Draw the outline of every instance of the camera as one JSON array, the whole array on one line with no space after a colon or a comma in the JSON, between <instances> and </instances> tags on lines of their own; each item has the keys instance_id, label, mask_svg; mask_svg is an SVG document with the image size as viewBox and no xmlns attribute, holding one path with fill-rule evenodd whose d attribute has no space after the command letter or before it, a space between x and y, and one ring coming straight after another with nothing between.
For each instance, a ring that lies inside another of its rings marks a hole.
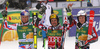
<instances>
[{"instance_id":1,"label":"camera","mask_svg":"<svg viewBox=\"0 0 100 49\"><path fill-rule=\"evenodd\" d=\"M4 9L1 13L3 17L7 17L7 11L5 10Z\"/></svg>"}]
</instances>

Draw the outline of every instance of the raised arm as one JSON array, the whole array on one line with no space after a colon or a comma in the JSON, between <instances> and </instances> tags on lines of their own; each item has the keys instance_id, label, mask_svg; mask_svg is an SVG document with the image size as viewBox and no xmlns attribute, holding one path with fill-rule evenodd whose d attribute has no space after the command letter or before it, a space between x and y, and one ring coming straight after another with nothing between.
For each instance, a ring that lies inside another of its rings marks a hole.
<instances>
[{"instance_id":1,"label":"raised arm","mask_svg":"<svg viewBox=\"0 0 100 49\"><path fill-rule=\"evenodd\" d=\"M68 30L73 26L75 25L73 24L77 25L77 23L73 18L72 11L72 7L73 3L69 3L71 4L68 4L66 9L69 22L69 24L67 24L67 30Z\"/></svg>"},{"instance_id":2,"label":"raised arm","mask_svg":"<svg viewBox=\"0 0 100 49\"><path fill-rule=\"evenodd\" d=\"M6 29L11 30L17 30L17 24L14 24L8 25L7 19L6 21L5 19L3 27Z\"/></svg>"}]
</instances>

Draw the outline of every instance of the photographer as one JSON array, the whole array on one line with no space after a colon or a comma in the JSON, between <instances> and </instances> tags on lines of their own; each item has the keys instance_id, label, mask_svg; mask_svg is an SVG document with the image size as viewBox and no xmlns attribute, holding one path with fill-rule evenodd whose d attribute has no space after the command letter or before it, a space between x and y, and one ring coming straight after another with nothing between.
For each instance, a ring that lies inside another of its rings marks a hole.
<instances>
[{"instance_id":1,"label":"photographer","mask_svg":"<svg viewBox=\"0 0 100 49\"><path fill-rule=\"evenodd\" d=\"M47 0L38 0L38 5L37 3L36 7L39 11L39 15L40 14L43 16L41 21L39 22L42 24L47 27L50 26L51 26L49 19L50 16L53 12L53 8L49 5ZM42 30L42 33L43 39L46 38L46 33L47 31ZM44 42L44 41L43 40L43 42ZM43 44L43 46L44 46L44 45Z\"/></svg>"}]
</instances>

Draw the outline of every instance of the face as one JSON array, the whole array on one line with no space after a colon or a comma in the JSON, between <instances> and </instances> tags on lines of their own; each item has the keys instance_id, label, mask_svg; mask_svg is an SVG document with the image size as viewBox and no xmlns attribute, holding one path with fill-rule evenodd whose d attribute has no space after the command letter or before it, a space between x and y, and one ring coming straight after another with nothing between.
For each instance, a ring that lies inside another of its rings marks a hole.
<instances>
[{"instance_id":1,"label":"face","mask_svg":"<svg viewBox=\"0 0 100 49\"><path fill-rule=\"evenodd\" d=\"M28 21L28 16L22 16L21 18L23 23L27 23Z\"/></svg>"},{"instance_id":2,"label":"face","mask_svg":"<svg viewBox=\"0 0 100 49\"><path fill-rule=\"evenodd\" d=\"M57 27L58 22L57 24L57 19L51 19L51 25L55 27L56 25Z\"/></svg>"},{"instance_id":3,"label":"face","mask_svg":"<svg viewBox=\"0 0 100 49\"><path fill-rule=\"evenodd\" d=\"M82 25L85 21L85 16L79 16L79 21Z\"/></svg>"}]
</instances>

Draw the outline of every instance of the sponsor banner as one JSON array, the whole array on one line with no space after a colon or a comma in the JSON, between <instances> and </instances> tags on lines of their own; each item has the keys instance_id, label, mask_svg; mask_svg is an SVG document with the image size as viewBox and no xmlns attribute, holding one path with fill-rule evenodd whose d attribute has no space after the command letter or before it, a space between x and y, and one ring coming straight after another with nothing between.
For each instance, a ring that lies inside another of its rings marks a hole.
<instances>
[{"instance_id":1,"label":"sponsor banner","mask_svg":"<svg viewBox=\"0 0 100 49\"><path fill-rule=\"evenodd\" d=\"M7 21L11 22L12 23L17 23L21 22L20 15L20 13L12 13L14 14L9 14L7 17Z\"/></svg>"},{"instance_id":2,"label":"sponsor banner","mask_svg":"<svg viewBox=\"0 0 100 49\"><path fill-rule=\"evenodd\" d=\"M100 35L100 16L95 16L94 18L93 27L95 27L96 31L99 37ZM76 34L76 26L74 25L69 31L69 36L75 36ZM87 20L89 23L89 16L87 16ZM74 19L77 19L77 17L74 17Z\"/></svg>"},{"instance_id":3,"label":"sponsor banner","mask_svg":"<svg viewBox=\"0 0 100 49\"><path fill-rule=\"evenodd\" d=\"M100 14L100 7L98 8L82 8L72 9L72 15L77 15L78 11L83 10L85 10L87 13L88 15L90 10L94 10L95 12L95 14Z\"/></svg>"},{"instance_id":4,"label":"sponsor banner","mask_svg":"<svg viewBox=\"0 0 100 49\"><path fill-rule=\"evenodd\" d=\"M8 25L12 26L10 25L12 25L16 23L19 23L21 21L20 18L20 12L22 11L13 11L11 12L12 11L8 12L7 17L7 19ZM18 35L16 31L17 30L11 31L13 30L8 30L4 28L3 33L4 38L3 36L4 40L3 41L9 41L18 40ZM59 16L59 21L61 24L62 26L62 9L54 9L54 11L53 12ZM40 38L42 37L42 34L40 29L38 27L37 32L37 37ZM30 13L30 17L32 17L32 13L35 12L39 13L38 12L37 10L31 11L33 10L29 11ZM0 30L0 34L2 31L2 25L1 27L2 23L2 20L0 20ZM2 18L1 12L0 14L0 19ZM14 37L15 37L14 35L15 33L16 37L16 38L11 38ZM30 22L32 22L32 19L30 19ZM7 38L8 35L10 37L8 38ZM14 34L11 33L13 32ZM6 26L8 27L10 26L8 26ZM1 38L1 34L0 35ZM6 39L7 39L8 40L6 40ZM5 36L6 36L6 37L5 37Z\"/></svg>"}]
</instances>

